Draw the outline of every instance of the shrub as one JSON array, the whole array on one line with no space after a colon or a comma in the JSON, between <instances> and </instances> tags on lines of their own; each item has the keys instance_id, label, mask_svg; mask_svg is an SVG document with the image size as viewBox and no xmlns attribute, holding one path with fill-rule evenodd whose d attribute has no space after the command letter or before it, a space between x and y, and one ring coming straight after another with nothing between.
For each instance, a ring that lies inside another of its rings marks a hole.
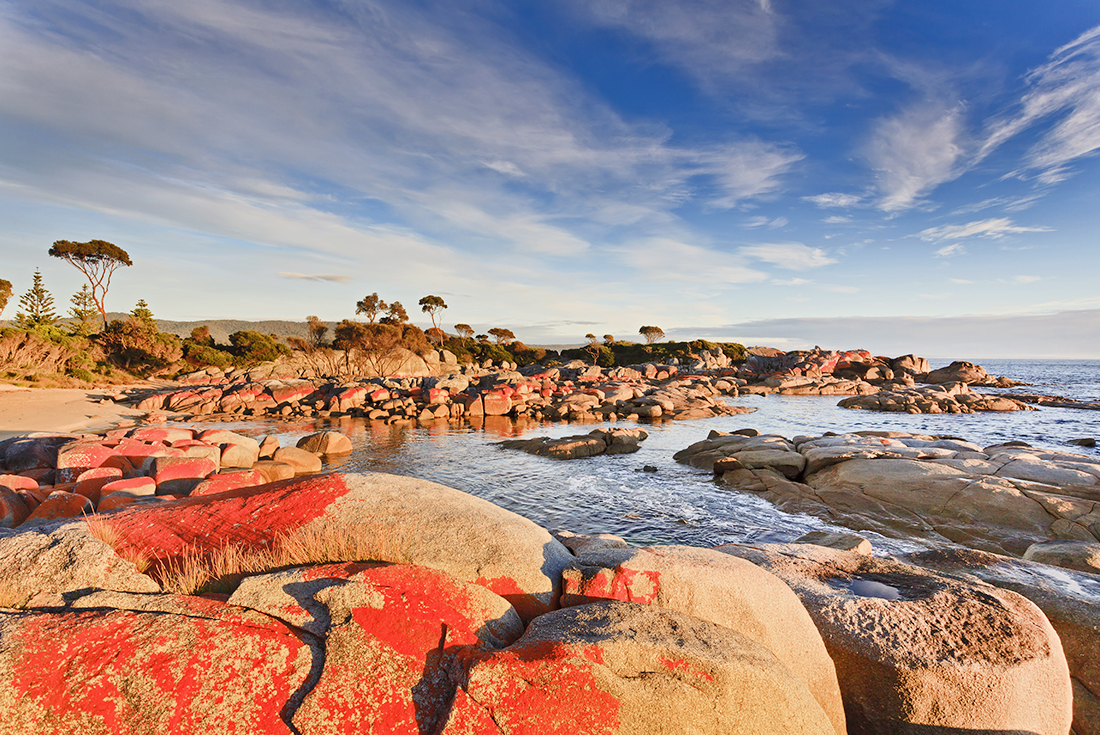
<instances>
[{"instance_id":1,"label":"shrub","mask_svg":"<svg viewBox=\"0 0 1100 735\"><path fill-rule=\"evenodd\" d=\"M268 361L272 361L281 356L287 356L291 354L290 348L286 345L279 342L274 336L265 334L252 330L243 330L231 334L229 339L232 346L231 350L236 359L235 362L242 367Z\"/></svg>"}]
</instances>

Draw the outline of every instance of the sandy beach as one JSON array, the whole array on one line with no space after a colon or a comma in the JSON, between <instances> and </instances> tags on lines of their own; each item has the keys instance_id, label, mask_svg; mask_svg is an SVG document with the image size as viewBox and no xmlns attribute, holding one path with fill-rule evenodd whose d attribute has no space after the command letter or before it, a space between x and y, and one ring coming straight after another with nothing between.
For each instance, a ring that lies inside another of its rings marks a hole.
<instances>
[{"instance_id":1,"label":"sandy beach","mask_svg":"<svg viewBox=\"0 0 1100 735\"><path fill-rule=\"evenodd\" d=\"M134 424L145 412L115 403L107 397L108 393L101 389L33 389L0 384L0 439L32 432L48 432L71 433L98 431Z\"/></svg>"}]
</instances>

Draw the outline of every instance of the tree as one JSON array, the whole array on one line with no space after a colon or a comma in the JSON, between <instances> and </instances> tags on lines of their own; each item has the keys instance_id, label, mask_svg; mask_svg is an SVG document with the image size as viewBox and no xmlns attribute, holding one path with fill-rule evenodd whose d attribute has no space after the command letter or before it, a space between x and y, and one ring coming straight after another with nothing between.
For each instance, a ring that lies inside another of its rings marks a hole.
<instances>
[{"instance_id":1,"label":"tree","mask_svg":"<svg viewBox=\"0 0 1100 735\"><path fill-rule=\"evenodd\" d=\"M480 343L487 343L489 338L487 334L478 334L475 339Z\"/></svg>"},{"instance_id":2,"label":"tree","mask_svg":"<svg viewBox=\"0 0 1100 735\"><path fill-rule=\"evenodd\" d=\"M615 342L613 335L609 334L605 334L603 337L604 344L608 346L613 346Z\"/></svg>"},{"instance_id":3,"label":"tree","mask_svg":"<svg viewBox=\"0 0 1100 735\"><path fill-rule=\"evenodd\" d=\"M36 269L33 280L32 286L27 293L20 297L19 304L24 311L16 313L16 325L22 329L30 329L38 326L51 325L56 322L57 317L53 310L53 299L49 292L45 289L40 271Z\"/></svg>"},{"instance_id":4,"label":"tree","mask_svg":"<svg viewBox=\"0 0 1100 735\"><path fill-rule=\"evenodd\" d=\"M424 331L429 340L434 342L441 348L447 336L444 330L437 327L432 327Z\"/></svg>"},{"instance_id":5,"label":"tree","mask_svg":"<svg viewBox=\"0 0 1100 735\"><path fill-rule=\"evenodd\" d=\"M139 299L134 309L130 312L130 316L134 319L145 324L159 329L153 314L144 299Z\"/></svg>"},{"instance_id":6,"label":"tree","mask_svg":"<svg viewBox=\"0 0 1100 735\"><path fill-rule=\"evenodd\" d=\"M91 293L87 284L83 284L82 289L71 298L70 303L69 315L73 322L71 326L72 333L79 336L87 336L92 333L95 319L98 314L98 310L94 301L91 297Z\"/></svg>"},{"instance_id":7,"label":"tree","mask_svg":"<svg viewBox=\"0 0 1100 735\"><path fill-rule=\"evenodd\" d=\"M328 330L328 326L323 323L317 316L307 316L308 342L309 346L316 348L324 346L324 337Z\"/></svg>"},{"instance_id":8,"label":"tree","mask_svg":"<svg viewBox=\"0 0 1100 735\"><path fill-rule=\"evenodd\" d=\"M511 330L504 328L494 328L489 330L488 329L488 334L494 337L498 345L517 339Z\"/></svg>"},{"instance_id":9,"label":"tree","mask_svg":"<svg viewBox=\"0 0 1100 735\"><path fill-rule=\"evenodd\" d=\"M385 312L388 306L384 300L380 299L378 293L376 292L357 302L356 314L361 314L366 315L369 323L373 324L380 313Z\"/></svg>"},{"instance_id":10,"label":"tree","mask_svg":"<svg viewBox=\"0 0 1100 735\"><path fill-rule=\"evenodd\" d=\"M661 328L654 326L643 326L639 328L639 334L645 338L647 344L652 344L663 338L665 335Z\"/></svg>"},{"instance_id":11,"label":"tree","mask_svg":"<svg viewBox=\"0 0 1100 735\"><path fill-rule=\"evenodd\" d=\"M589 333L584 336L587 342L585 349L591 356L593 360L593 364L596 364L600 354L600 347L598 339L594 334Z\"/></svg>"},{"instance_id":12,"label":"tree","mask_svg":"<svg viewBox=\"0 0 1100 735\"><path fill-rule=\"evenodd\" d=\"M92 297L106 326L107 320L104 302L114 271L123 266L131 266L132 262L126 251L109 242L98 240L93 240L84 243L61 240L54 242L48 253L51 256L61 258L75 267L89 280Z\"/></svg>"},{"instance_id":13,"label":"tree","mask_svg":"<svg viewBox=\"0 0 1100 735\"><path fill-rule=\"evenodd\" d=\"M474 330L469 324L456 324L454 327L456 333L463 341L464 346L466 341L467 340L474 336Z\"/></svg>"},{"instance_id":14,"label":"tree","mask_svg":"<svg viewBox=\"0 0 1100 735\"><path fill-rule=\"evenodd\" d=\"M408 316L406 311L400 302L394 301L389 306L386 315L379 320L379 323L394 326L398 326L403 324L408 321Z\"/></svg>"},{"instance_id":15,"label":"tree","mask_svg":"<svg viewBox=\"0 0 1100 735\"><path fill-rule=\"evenodd\" d=\"M447 309L447 306L441 297L433 295L429 295L420 299L418 303L424 313L428 314L432 320L433 328L438 329L437 318L443 310ZM440 337L439 345L442 345L442 337Z\"/></svg>"},{"instance_id":16,"label":"tree","mask_svg":"<svg viewBox=\"0 0 1100 735\"><path fill-rule=\"evenodd\" d=\"M4 311L11 295L13 288L11 282L0 278L0 315Z\"/></svg>"}]
</instances>

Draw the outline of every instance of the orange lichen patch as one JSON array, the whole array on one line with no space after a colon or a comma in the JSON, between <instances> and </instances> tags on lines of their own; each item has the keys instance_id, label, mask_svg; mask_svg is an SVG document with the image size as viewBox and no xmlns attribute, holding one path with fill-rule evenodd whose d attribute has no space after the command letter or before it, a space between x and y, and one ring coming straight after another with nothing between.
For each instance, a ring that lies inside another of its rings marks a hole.
<instances>
[{"instance_id":1,"label":"orange lichen patch","mask_svg":"<svg viewBox=\"0 0 1100 735\"><path fill-rule=\"evenodd\" d=\"M474 583L486 588L507 600L516 610L524 620L529 620L557 608L556 605L545 604L529 592L524 590L513 578L501 576L494 578L479 577Z\"/></svg>"},{"instance_id":2,"label":"orange lichen patch","mask_svg":"<svg viewBox=\"0 0 1100 735\"><path fill-rule=\"evenodd\" d=\"M502 730L513 735L591 735L617 732L619 725L620 702L615 696L599 688L594 671L595 663L590 659L601 656L587 648L578 652L553 641L540 641L529 645L516 644L503 651L479 655L469 673L466 694L489 713Z\"/></svg>"},{"instance_id":3,"label":"orange lichen patch","mask_svg":"<svg viewBox=\"0 0 1100 735\"><path fill-rule=\"evenodd\" d=\"M37 506L27 519L27 522L38 520L50 520L80 517L94 512L94 507L89 499L81 495L62 491L54 491L41 504Z\"/></svg>"},{"instance_id":4,"label":"orange lichen patch","mask_svg":"<svg viewBox=\"0 0 1100 735\"><path fill-rule=\"evenodd\" d=\"M620 566L613 569L602 568L592 574L585 570L570 569L563 576L563 588L562 605L567 606L591 603L600 600L616 600L652 604L657 601L660 588L660 572L631 570Z\"/></svg>"},{"instance_id":5,"label":"orange lichen patch","mask_svg":"<svg viewBox=\"0 0 1100 735\"><path fill-rule=\"evenodd\" d=\"M13 659L3 668L13 672L10 684L13 694L11 710L0 715L6 723L26 723L25 732L107 732L117 735L158 732L164 735L205 732L289 732L279 713L308 675L310 656L306 645L292 630L276 621L255 616L244 622L223 616L213 619L192 615L110 610L91 610L58 614L21 614L10 619ZM220 604L213 601L201 601L209 607Z\"/></svg>"},{"instance_id":6,"label":"orange lichen patch","mask_svg":"<svg viewBox=\"0 0 1100 735\"><path fill-rule=\"evenodd\" d=\"M326 507L350 491L343 480L336 476L317 476L277 482L262 486L245 488L215 495L184 499L161 507L145 505L123 511L112 517L112 524L121 532L123 544L148 553L151 557L163 560L188 554L212 552L230 545L261 549L269 546L276 537L297 529L324 514Z\"/></svg>"},{"instance_id":7,"label":"orange lichen patch","mask_svg":"<svg viewBox=\"0 0 1100 735\"><path fill-rule=\"evenodd\" d=\"M674 660L659 656L658 661L671 672L691 676L709 681L713 681L713 676L708 672L695 666L686 660L682 659Z\"/></svg>"},{"instance_id":8,"label":"orange lichen patch","mask_svg":"<svg viewBox=\"0 0 1100 735\"><path fill-rule=\"evenodd\" d=\"M479 633L497 615L486 608L486 599L500 600L477 588L460 582L443 572L415 566L379 564L361 566L344 582L314 594L314 598L327 604L333 621L326 638L326 666L321 678L293 721L303 732L386 733L437 732L451 705L464 665L485 644ZM362 687L362 681L370 681L372 686Z\"/></svg>"}]
</instances>

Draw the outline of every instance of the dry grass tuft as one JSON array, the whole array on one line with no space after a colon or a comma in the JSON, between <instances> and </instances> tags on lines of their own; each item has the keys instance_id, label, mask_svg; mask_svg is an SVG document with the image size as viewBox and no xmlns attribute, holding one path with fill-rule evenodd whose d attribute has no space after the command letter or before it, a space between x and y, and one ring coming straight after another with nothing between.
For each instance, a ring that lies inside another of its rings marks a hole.
<instances>
[{"instance_id":1,"label":"dry grass tuft","mask_svg":"<svg viewBox=\"0 0 1100 735\"><path fill-rule=\"evenodd\" d=\"M94 537L110 546L121 558L134 564L140 574L145 572L151 567L151 561L148 556L125 545L121 533L104 518L97 516L88 517L86 522L89 533Z\"/></svg>"},{"instance_id":2,"label":"dry grass tuft","mask_svg":"<svg viewBox=\"0 0 1100 735\"><path fill-rule=\"evenodd\" d=\"M329 524L306 529L302 528L278 537L268 548L256 548L233 543L211 552L196 550L168 560L156 566L152 573L164 590L178 594L194 594L202 592L232 592L244 577L290 567L337 562L380 561L394 563L410 563L413 543L411 536L392 527L367 524L356 526Z\"/></svg>"}]
</instances>

